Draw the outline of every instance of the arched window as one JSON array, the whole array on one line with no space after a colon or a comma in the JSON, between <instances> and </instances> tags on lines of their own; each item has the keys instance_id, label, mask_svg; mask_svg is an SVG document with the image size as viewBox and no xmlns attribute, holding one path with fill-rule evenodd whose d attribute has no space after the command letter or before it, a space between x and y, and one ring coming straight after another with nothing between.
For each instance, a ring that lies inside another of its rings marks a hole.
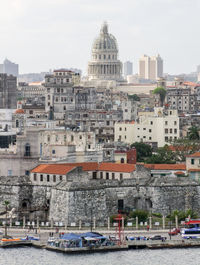
<instances>
[{"instance_id":1,"label":"arched window","mask_svg":"<svg viewBox=\"0 0 200 265\"><path fill-rule=\"evenodd\" d=\"M25 151L24 156L31 156L31 151L30 153L31 149L30 144L28 143L26 143L25 147Z\"/></svg>"}]
</instances>

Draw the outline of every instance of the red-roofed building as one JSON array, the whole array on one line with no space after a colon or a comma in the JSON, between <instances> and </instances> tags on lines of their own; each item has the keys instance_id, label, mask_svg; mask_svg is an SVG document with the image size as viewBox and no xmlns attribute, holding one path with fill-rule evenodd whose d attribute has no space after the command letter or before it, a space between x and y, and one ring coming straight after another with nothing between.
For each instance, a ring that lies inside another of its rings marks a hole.
<instances>
[{"instance_id":1,"label":"red-roofed building","mask_svg":"<svg viewBox=\"0 0 200 265\"><path fill-rule=\"evenodd\" d=\"M189 177L198 181L200 181L200 152L196 152L192 154L187 156L186 159L186 167L189 174Z\"/></svg>"},{"instance_id":2,"label":"red-roofed building","mask_svg":"<svg viewBox=\"0 0 200 265\"><path fill-rule=\"evenodd\" d=\"M151 175L157 177L167 176L174 177L185 175L187 174L186 168L186 164L145 164L144 166L149 169L151 170ZM182 174L179 173L182 172Z\"/></svg>"},{"instance_id":3,"label":"red-roofed building","mask_svg":"<svg viewBox=\"0 0 200 265\"><path fill-rule=\"evenodd\" d=\"M87 174L85 174L83 170L78 165L74 166L75 165L61 164L41 164L31 170L30 175L31 180L33 184L38 185L52 186L56 185L62 181L74 181L81 178L81 179L85 177Z\"/></svg>"}]
</instances>

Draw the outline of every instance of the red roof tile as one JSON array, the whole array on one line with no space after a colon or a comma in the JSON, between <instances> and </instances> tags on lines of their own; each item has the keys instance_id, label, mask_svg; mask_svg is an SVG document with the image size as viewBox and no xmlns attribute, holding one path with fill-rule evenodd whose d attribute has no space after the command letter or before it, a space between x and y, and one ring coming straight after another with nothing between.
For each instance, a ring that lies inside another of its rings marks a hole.
<instances>
[{"instance_id":1,"label":"red roof tile","mask_svg":"<svg viewBox=\"0 0 200 265\"><path fill-rule=\"evenodd\" d=\"M192 172L200 172L200 169L190 169L187 171Z\"/></svg>"},{"instance_id":2,"label":"red roof tile","mask_svg":"<svg viewBox=\"0 0 200 265\"><path fill-rule=\"evenodd\" d=\"M186 164L146 164L144 165L147 169L148 168L152 170L186 170Z\"/></svg>"},{"instance_id":3,"label":"red roof tile","mask_svg":"<svg viewBox=\"0 0 200 265\"><path fill-rule=\"evenodd\" d=\"M196 152L192 154L187 156L188 157L200 157L200 152Z\"/></svg>"},{"instance_id":4,"label":"red roof tile","mask_svg":"<svg viewBox=\"0 0 200 265\"><path fill-rule=\"evenodd\" d=\"M135 170L135 166L134 164L112 163L100 163L98 169L99 171L103 171L118 172L122 172L129 173L134 171Z\"/></svg>"},{"instance_id":5,"label":"red roof tile","mask_svg":"<svg viewBox=\"0 0 200 265\"><path fill-rule=\"evenodd\" d=\"M31 171L33 173L40 173L51 174L55 174L64 175L71 171L71 170L75 168L76 167L68 165L60 164L42 164L38 166Z\"/></svg>"}]
</instances>

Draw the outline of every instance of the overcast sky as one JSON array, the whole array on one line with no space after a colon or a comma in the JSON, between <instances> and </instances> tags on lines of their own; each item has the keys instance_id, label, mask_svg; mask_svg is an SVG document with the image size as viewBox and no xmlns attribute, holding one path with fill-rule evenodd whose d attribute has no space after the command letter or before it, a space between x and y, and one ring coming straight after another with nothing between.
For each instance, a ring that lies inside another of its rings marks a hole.
<instances>
[{"instance_id":1,"label":"overcast sky","mask_svg":"<svg viewBox=\"0 0 200 265\"><path fill-rule=\"evenodd\" d=\"M7 0L1 2L0 9L1 13L0 18L0 63L6 58L19 64L21 73L48 71L49 69L53 69L61 67L70 68L70 67L79 68L86 72L87 68L87 63L91 55L91 47L94 39L98 34L103 21L107 21L109 25L109 32L115 36L118 42L119 50L119 57L122 62L129 60L134 62L134 72L138 72L138 58L143 54L154 55L159 53L164 61L164 71L173 74L184 73L188 73L196 70L196 66L200 63L200 36L199 32L200 26L200 0Z\"/></svg>"}]
</instances>

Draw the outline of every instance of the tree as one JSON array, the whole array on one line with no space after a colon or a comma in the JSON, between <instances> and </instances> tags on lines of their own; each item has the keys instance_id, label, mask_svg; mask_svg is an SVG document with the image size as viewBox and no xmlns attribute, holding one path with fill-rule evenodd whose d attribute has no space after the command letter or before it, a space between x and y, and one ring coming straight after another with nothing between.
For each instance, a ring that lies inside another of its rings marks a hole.
<instances>
[{"instance_id":1,"label":"tree","mask_svg":"<svg viewBox=\"0 0 200 265\"><path fill-rule=\"evenodd\" d=\"M130 95L127 97L131 100L136 101L140 101L140 97L135 94L131 95Z\"/></svg>"},{"instance_id":2,"label":"tree","mask_svg":"<svg viewBox=\"0 0 200 265\"><path fill-rule=\"evenodd\" d=\"M147 221L148 216L149 214L148 212L144 210L138 209L139 210L131 211L129 215L130 218L134 218L138 217L138 221L140 222L144 222Z\"/></svg>"},{"instance_id":3,"label":"tree","mask_svg":"<svg viewBox=\"0 0 200 265\"><path fill-rule=\"evenodd\" d=\"M140 142L136 142L132 144L131 147L135 147L137 152L137 161L140 162L144 162L146 158L152 156L152 149L150 145Z\"/></svg>"},{"instance_id":4,"label":"tree","mask_svg":"<svg viewBox=\"0 0 200 265\"><path fill-rule=\"evenodd\" d=\"M150 157L145 160L146 163L149 164L172 164L176 163L176 155L171 151L167 145L163 146L165 147L158 148L157 152Z\"/></svg>"},{"instance_id":5,"label":"tree","mask_svg":"<svg viewBox=\"0 0 200 265\"><path fill-rule=\"evenodd\" d=\"M188 131L187 136L189 140L199 140L200 139L199 135L199 131L198 127L194 126L193 126L189 128Z\"/></svg>"},{"instance_id":6,"label":"tree","mask_svg":"<svg viewBox=\"0 0 200 265\"><path fill-rule=\"evenodd\" d=\"M196 152L199 151L200 147L200 140L191 140L187 138L180 138L172 142L172 145L168 147L174 154L176 161L183 162L186 160L186 156L187 156Z\"/></svg>"},{"instance_id":7,"label":"tree","mask_svg":"<svg viewBox=\"0 0 200 265\"><path fill-rule=\"evenodd\" d=\"M165 98L167 92L165 88L161 87L158 87L153 90L153 94L155 94L159 95L160 101L161 106L163 106L163 105Z\"/></svg>"}]
</instances>

